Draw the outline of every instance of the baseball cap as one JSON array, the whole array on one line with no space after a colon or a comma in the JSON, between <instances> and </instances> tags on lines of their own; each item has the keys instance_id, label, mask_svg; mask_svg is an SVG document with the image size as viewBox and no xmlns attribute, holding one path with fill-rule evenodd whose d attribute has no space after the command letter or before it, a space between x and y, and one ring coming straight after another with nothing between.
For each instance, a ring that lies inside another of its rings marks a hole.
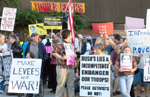
<instances>
[{"instance_id":1,"label":"baseball cap","mask_svg":"<svg viewBox=\"0 0 150 97\"><path fill-rule=\"evenodd\" d=\"M39 34L35 33L32 33L31 37L37 36Z\"/></svg>"},{"instance_id":2,"label":"baseball cap","mask_svg":"<svg viewBox=\"0 0 150 97\"><path fill-rule=\"evenodd\" d=\"M16 36L20 38L20 35L19 34L15 34Z\"/></svg>"}]
</instances>

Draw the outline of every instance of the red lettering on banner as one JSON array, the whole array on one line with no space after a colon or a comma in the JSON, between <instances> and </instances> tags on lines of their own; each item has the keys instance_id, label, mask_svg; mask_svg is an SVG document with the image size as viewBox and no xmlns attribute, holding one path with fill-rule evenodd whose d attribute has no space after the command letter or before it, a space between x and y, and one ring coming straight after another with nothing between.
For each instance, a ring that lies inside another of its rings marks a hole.
<instances>
[{"instance_id":1,"label":"red lettering on banner","mask_svg":"<svg viewBox=\"0 0 150 97\"><path fill-rule=\"evenodd\" d=\"M50 4L48 3L43 3L44 8L44 12L50 12Z\"/></svg>"},{"instance_id":2,"label":"red lettering on banner","mask_svg":"<svg viewBox=\"0 0 150 97\"><path fill-rule=\"evenodd\" d=\"M38 12L38 2L34 2L34 3L36 7L36 11Z\"/></svg>"},{"instance_id":3,"label":"red lettering on banner","mask_svg":"<svg viewBox=\"0 0 150 97\"><path fill-rule=\"evenodd\" d=\"M56 3L54 3L54 12L58 12L58 4Z\"/></svg>"},{"instance_id":4,"label":"red lettering on banner","mask_svg":"<svg viewBox=\"0 0 150 97\"><path fill-rule=\"evenodd\" d=\"M64 3L61 3L61 11L64 12L65 10Z\"/></svg>"},{"instance_id":5,"label":"red lettering on banner","mask_svg":"<svg viewBox=\"0 0 150 97\"><path fill-rule=\"evenodd\" d=\"M39 2L39 11L42 12L43 12L43 3L41 2Z\"/></svg>"},{"instance_id":6,"label":"red lettering on banner","mask_svg":"<svg viewBox=\"0 0 150 97\"><path fill-rule=\"evenodd\" d=\"M74 6L74 12L79 12L79 8L78 3L73 4Z\"/></svg>"},{"instance_id":7,"label":"red lettering on banner","mask_svg":"<svg viewBox=\"0 0 150 97\"><path fill-rule=\"evenodd\" d=\"M54 12L53 8L54 10L53 3L50 3L51 12Z\"/></svg>"},{"instance_id":8,"label":"red lettering on banner","mask_svg":"<svg viewBox=\"0 0 150 97\"><path fill-rule=\"evenodd\" d=\"M66 9L66 6L67 8L66 11L67 12L69 12L69 4L68 7L67 7L67 3L64 4Z\"/></svg>"},{"instance_id":9,"label":"red lettering on banner","mask_svg":"<svg viewBox=\"0 0 150 97\"><path fill-rule=\"evenodd\" d=\"M79 4L79 10L80 8L79 12L82 13L83 11L83 5L81 4Z\"/></svg>"}]
</instances>

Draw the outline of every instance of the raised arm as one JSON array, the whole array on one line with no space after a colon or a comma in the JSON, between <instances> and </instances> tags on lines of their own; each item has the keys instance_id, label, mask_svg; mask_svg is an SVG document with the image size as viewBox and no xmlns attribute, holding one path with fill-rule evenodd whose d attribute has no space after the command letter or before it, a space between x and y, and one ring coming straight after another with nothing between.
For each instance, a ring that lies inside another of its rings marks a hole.
<instances>
[{"instance_id":1,"label":"raised arm","mask_svg":"<svg viewBox=\"0 0 150 97\"><path fill-rule=\"evenodd\" d=\"M101 42L101 41L103 37L103 35L101 34L99 39L96 40L95 45Z\"/></svg>"}]
</instances>

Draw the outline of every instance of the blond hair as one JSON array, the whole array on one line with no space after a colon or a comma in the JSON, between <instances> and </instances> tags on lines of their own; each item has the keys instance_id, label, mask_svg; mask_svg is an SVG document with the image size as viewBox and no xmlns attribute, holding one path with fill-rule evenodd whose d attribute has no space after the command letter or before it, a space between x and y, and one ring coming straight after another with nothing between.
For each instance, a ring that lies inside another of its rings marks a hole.
<instances>
[{"instance_id":1,"label":"blond hair","mask_svg":"<svg viewBox=\"0 0 150 97\"><path fill-rule=\"evenodd\" d=\"M0 35L0 44L3 38L4 40L5 38L5 36L4 35Z\"/></svg>"}]
</instances>

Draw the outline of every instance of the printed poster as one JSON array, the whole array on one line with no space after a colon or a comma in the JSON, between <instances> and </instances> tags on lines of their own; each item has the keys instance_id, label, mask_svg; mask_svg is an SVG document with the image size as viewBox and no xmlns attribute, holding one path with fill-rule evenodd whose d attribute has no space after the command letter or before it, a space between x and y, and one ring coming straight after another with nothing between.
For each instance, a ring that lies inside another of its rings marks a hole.
<instances>
[{"instance_id":1,"label":"printed poster","mask_svg":"<svg viewBox=\"0 0 150 97\"><path fill-rule=\"evenodd\" d=\"M112 35L114 30L113 26L113 22L110 22L106 23L92 23L92 26L94 33L99 35L103 34Z\"/></svg>"},{"instance_id":2,"label":"printed poster","mask_svg":"<svg viewBox=\"0 0 150 97\"><path fill-rule=\"evenodd\" d=\"M36 94L39 93L40 78L41 72L41 68L42 60L40 59L26 59L18 58L14 58L12 62L11 72L8 91L10 93L32 93Z\"/></svg>"},{"instance_id":3,"label":"printed poster","mask_svg":"<svg viewBox=\"0 0 150 97\"><path fill-rule=\"evenodd\" d=\"M32 24L28 25L29 33L31 37L32 33L36 33L40 35L46 35L47 34L47 30L44 28L44 24L43 23L40 23L36 24Z\"/></svg>"},{"instance_id":4,"label":"printed poster","mask_svg":"<svg viewBox=\"0 0 150 97\"><path fill-rule=\"evenodd\" d=\"M120 55L120 59L121 65L120 63L120 68L124 70L122 71L130 71L132 68L132 54L121 53L123 54Z\"/></svg>"},{"instance_id":5,"label":"printed poster","mask_svg":"<svg viewBox=\"0 0 150 97\"><path fill-rule=\"evenodd\" d=\"M110 55L81 55L80 60L81 58L80 67L80 96L89 96L93 97L91 96L104 97L110 97L111 93L111 88L110 81L111 83L110 74L111 74L110 69L110 63L109 65L110 59Z\"/></svg>"},{"instance_id":6,"label":"printed poster","mask_svg":"<svg viewBox=\"0 0 150 97\"><path fill-rule=\"evenodd\" d=\"M0 30L9 31L14 31L15 18L16 18L17 9L15 8L4 7L3 10L3 12L1 22L1 29Z\"/></svg>"}]
</instances>

